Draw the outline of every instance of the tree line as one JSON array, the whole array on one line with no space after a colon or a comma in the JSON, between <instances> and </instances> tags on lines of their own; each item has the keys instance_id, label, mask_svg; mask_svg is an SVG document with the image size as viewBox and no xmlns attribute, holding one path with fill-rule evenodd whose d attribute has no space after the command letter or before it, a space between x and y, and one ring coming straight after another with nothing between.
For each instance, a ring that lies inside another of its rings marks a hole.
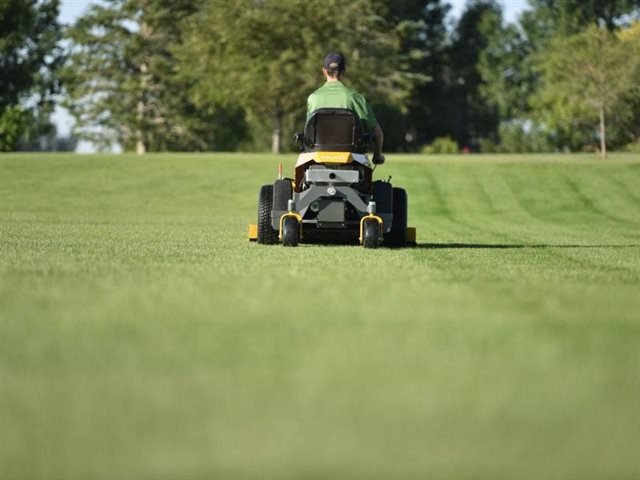
<instances>
[{"instance_id":1,"label":"tree line","mask_svg":"<svg viewBox=\"0 0 640 480\"><path fill-rule=\"evenodd\" d=\"M131 0L111 0L93 4L72 26L61 26L58 20L59 0L4 0L0 5L0 150L27 148L54 131L49 117L56 102L68 108L75 121L74 136L106 148L117 143L130 152L167 151L292 150L291 134L303 128L307 95L322 84L321 60L328 51L343 51L348 61L345 82L362 92L372 105L385 131L386 151L445 151L520 152L572 151L638 148L640 133L640 0L529 0L529 6L514 23L506 23L501 4L493 0L469 0L457 21L450 18L450 5L444 0Z\"/></svg>"}]
</instances>

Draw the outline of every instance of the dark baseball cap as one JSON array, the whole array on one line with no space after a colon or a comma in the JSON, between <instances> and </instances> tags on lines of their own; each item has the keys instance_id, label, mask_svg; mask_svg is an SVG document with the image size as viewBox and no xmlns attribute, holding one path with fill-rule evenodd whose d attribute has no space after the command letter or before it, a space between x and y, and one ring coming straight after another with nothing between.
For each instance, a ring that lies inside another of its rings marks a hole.
<instances>
[{"instance_id":1,"label":"dark baseball cap","mask_svg":"<svg viewBox=\"0 0 640 480\"><path fill-rule=\"evenodd\" d=\"M323 65L325 69L338 69L338 71L344 71L346 67L346 61L343 55L334 51L333 53L330 53L325 57Z\"/></svg>"}]
</instances>

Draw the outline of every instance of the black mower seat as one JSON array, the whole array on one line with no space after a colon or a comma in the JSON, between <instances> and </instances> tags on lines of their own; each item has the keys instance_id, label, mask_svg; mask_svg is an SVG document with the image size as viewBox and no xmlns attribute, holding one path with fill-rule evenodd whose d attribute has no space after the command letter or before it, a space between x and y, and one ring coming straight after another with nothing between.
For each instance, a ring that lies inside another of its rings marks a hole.
<instances>
[{"instance_id":1,"label":"black mower seat","mask_svg":"<svg viewBox=\"0 0 640 480\"><path fill-rule=\"evenodd\" d=\"M304 151L308 152L319 151L333 151L361 153L366 153L366 141L361 120L353 111L346 109L321 108L315 111L306 123L304 133Z\"/></svg>"}]
</instances>

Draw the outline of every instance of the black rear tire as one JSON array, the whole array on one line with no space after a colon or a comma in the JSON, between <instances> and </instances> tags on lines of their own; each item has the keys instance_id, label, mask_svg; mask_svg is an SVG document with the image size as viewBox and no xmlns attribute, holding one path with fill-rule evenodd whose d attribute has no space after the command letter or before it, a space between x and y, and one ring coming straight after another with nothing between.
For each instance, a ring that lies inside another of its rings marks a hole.
<instances>
[{"instance_id":1,"label":"black rear tire","mask_svg":"<svg viewBox=\"0 0 640 480\"><path fill-rule=\"evenodd\" d=\"M297 218L290 216L284 218L282 228L282 236L283 246L297 246L299 242L300 236L300 227Z\"/></svg>"},{"instance_id":2,"label":"black rear tire","mask_svg":"<svg viewBox=\"0 0 640 480\"><path fill-rule=\"evenodd\" d=\"M278 244L278 232L272 228L271 221L271 214L273 202L273 185L263 185L260 190L258 204L257 243L264 244Z\"/></svg>"},{"instance_id":3,"label":"black rear tire","mask_svg":"<svg viewBox=\"0 0 640 480\"><path fill-rule=\"evenodd\" d=\"M280 180L276 180L274 184L273 197L273 210L277 211L281 211L288 210L288 202L292 197L292 182L288 179L284 179Z\"/></svg>"},{"instance_id":4,"label":"black rear tire","mask_svg":"<svg viewBox=\"0 0 640 480\"><path fill-rule=\"evenodd\" d=\"M374 220L365 220L363 227L363 244L364 248L379 248L379 239L380 227L378 221Z\"/></svg>"},{"instance_id":5,"label":"black rear tire","mask_svg":"<svg viewBox=\"0 0 640 480\"><path fill-rule=\"evenodd\" d=\"M390 183L381 181L374 182L373 193L373 199L376 203L376 212L379 214L385 213L386 214L393 214L393 188Z\"/></svg>"},{"instance_id":6,"label":"black rear tire","mask_svg":"<svg viewBox=\"0 0 640 480\"><path fill-rule=\"evenodd\" d=\"M408 209L407 194L405 190L401 188L393 188L393 215L392 228L385 236L385 245L394 248L402 248L407 246L407 225Z\"/></svg>"}]
</instances>

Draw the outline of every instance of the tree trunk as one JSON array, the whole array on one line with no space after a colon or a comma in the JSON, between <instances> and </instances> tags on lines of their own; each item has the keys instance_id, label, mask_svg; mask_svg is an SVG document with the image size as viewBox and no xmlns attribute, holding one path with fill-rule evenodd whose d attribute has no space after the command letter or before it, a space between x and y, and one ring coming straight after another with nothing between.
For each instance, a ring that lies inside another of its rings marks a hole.
<instances>
[{"instance_id":1,"label":"tree trunk","mask_svg":"<svg viewBox=\"0 0 640 480\"><path fill-rule=\"evenodd\" d=\"M137 118L138 126L136 132L136 153L140 155L146 153L146 146L144 142L143 133L141 126L143 121L144 113L144 104L142 100L139 100L137 104Z\"/></svg>"},{"instance_id":2,"label":"tree trunk","mask_svg":"<svg viewBox=\"0 0 640 480\"><path fill-rule=\"evenodd\" d=\"M280 111L275 114L273 125L272 140L272 153L281 153L282 131L283 115Z\"/></svg>"},{"instance_id":3,"label":"tree trunk","mask_svg":"<svg viewBox=\"0 0 640 480\"><path fill-rule=\"evenodd\" d=\"M599 129L600 131L601 156L605 160L607 157L606 137L605 116L604 105L601 105L599 109L600 125Z\"/></svg>"},{"instance_id":4,"label":"tree trunk","mask_svg":"<svg viewBox=\"0 0 640 480\"><path fill-rule=\"evenodd\" d=\"M140 91L138 97L136 117L137 122L136 141L136 153L140 155L146 153L150 138L149 125L145 118L147 111L146 101L149 88L149 83L148 66L146 60L139 65L140 77ZM142 22L140 26L140 34L145 40L149 38L151 34L151 29L147 23ZM146 0L143 5L147 4Z\"/></svg>"},{"instance_id":5,"label":"tree trunk","mask_svg":"<svg viewBox=\"0 0 640 480\"><path fill-rule=\"evenodd\" d=\"M145 140L145 112L146 108L145 101L145 97L147 90L147 66L144 62L140 64L140 91L138 95L138 99L136 111L136 119L137 123L136 136L136 154L142 154L146 153L147 147Z\"/></svg>"}]
</instances>

